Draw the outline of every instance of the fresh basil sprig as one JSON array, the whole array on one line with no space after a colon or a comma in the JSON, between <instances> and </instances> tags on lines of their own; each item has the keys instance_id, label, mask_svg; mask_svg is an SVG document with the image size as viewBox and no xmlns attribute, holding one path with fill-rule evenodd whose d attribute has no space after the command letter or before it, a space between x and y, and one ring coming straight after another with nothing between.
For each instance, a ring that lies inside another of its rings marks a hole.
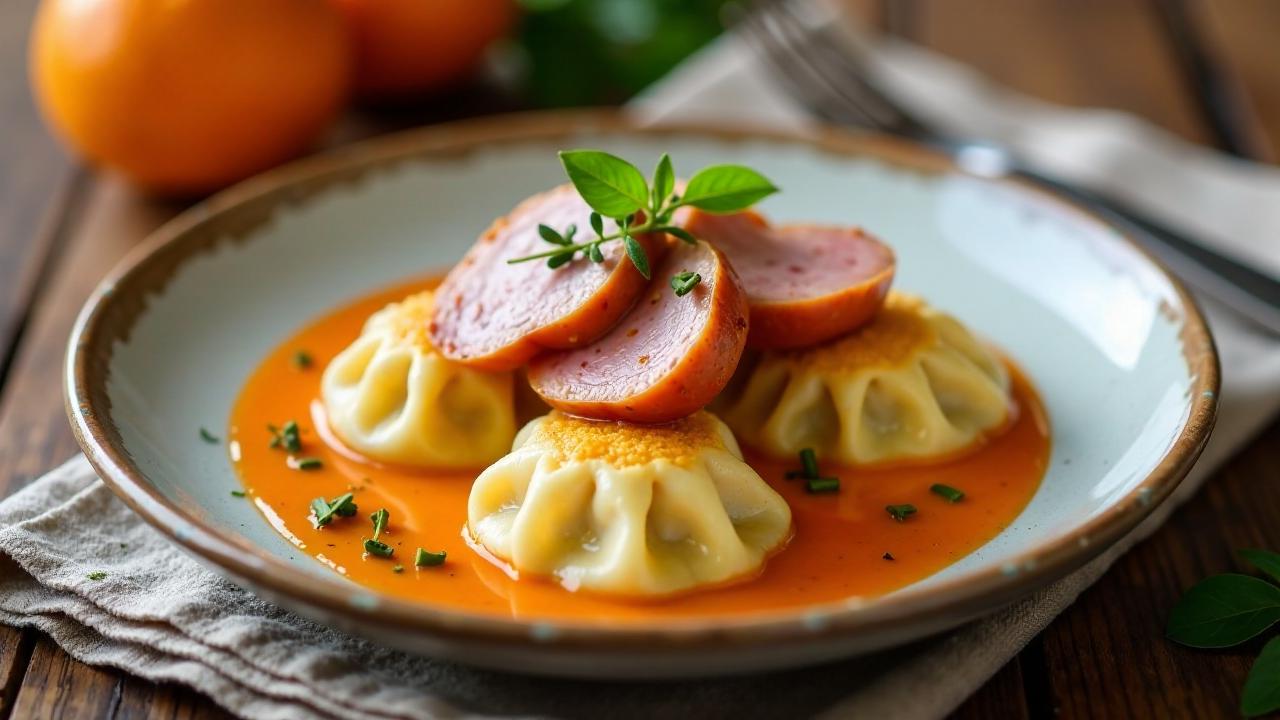
<instances>
[{"instance_id":1,"label":"fresh basil sprig","mask_svg":"<svg viewBox=\"0 0 1280 720\"><path fill-rule=\"evenodd\" d=\"M1198 583L1185 593L1170 613L1166 629L1167 638L1194 648L1227 648L1251 640L1280 622L1280 588L1273 582L1280 582L1280 554L1259 550L1244 550L1239 554L1271 577L1272 583L1254 576L1232 573L1212 576ZM1273 637L1265 646L1250 670L1243 689L1240 708L1243 715L1252 717L1280 710L1280 637Z\"/></svg>"},{"instance_id":2,"label":"fresh basil sprig","mask_svg":"<svg viewBox=\"0 0 1280 720\"><path fill-rule=\"evenodd\" d=\"M744 166L731 164L710 166L696 173L688 182L683 197L675 193L675 170L668 154L661 156L649 182L632 163L611 154L596 150L569 150L558 153L565 171L578 193L591 208L590 223L595 238L575 243L576 226L571 225L561 231L543 224L538 226L539 237L555 247L548 251L507 260L510 265L544 258L549 268L555 269L576 260L578 252L593 263L605 260L600 245L621 239L627 256L643 277L650 279L650 263L646 252L635 236L651 232L665 232L691 244L697 241L689 232L670 223L677 208L688 206L715 213L730 213L745 209L778 190L773 184L758 172ZM678 295L687 294L698 281L689 282L692 275L681 273L672 279L671 285ZM604 217L612 218L617 226L616 232L604 233Z\"/></svg>"}]
</instances>

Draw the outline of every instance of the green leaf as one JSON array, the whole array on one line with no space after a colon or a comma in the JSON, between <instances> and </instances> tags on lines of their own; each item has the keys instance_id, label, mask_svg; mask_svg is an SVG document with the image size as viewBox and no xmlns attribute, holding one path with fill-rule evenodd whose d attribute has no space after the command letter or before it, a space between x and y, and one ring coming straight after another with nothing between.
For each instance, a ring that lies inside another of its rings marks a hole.
<instances>
[{"instance_id":1,"label":"green leaf","mask_svg":"<svg viewBox=\"0 0 1280 720\"><path fill-rule=\"evenodd\" d=\"M636 268L646 280L651 278L648 258L644 248L630 235L623 236L623 241L626 253Z\"/></svg>"},{"instance_id":2,"label":"green leaf","mask_svg":"<svg viewBox=\"0 0 1280 720\"><path fill-rule=\"evenodd\" d=\"M672 162L668 154L664 153L661 157L654 171L652 185L654 198L653 203L654 207L660 207L662 203L674 190L675 178Z\"/></svg>"},{"instance_id":3,"label":"green leaf","mask_svg":"<svg viewBox=\"0 0 1280 720\"><path fill-rule=\"evenodd\" d=\"M1223 648L1243 643L1264 631L1280 620L1280 588L1258 578L1241 574L1221 574L1205 579L1187 591L1171 611L1165 634L1172 640L1187 646L1201 648Z\"/></svg>"},{"instance_id":4,"label":"green leaf","mask_svg":"<svg viewBox=\"0 0 1280 720\"><path fill-rule=\"evenodd\" d=\"M629 215L644 207L648 199L648 186L641 172L629 162L610 154L593 150L571 150L558 153L568 177L582 197L593 210L605 216L618 217Z\"/></svg>"},{"instance_id":5,"label":"green leaf","mask_svg":"<svg viewBox=\"0 0 1280 720\"><path fill-rule=\"evenodd\" d=\"M544 224L539 224L537 229L539 234L543 240L549 243L557 245L568 245L569 241L562 237L558 231Z\"/></svg>"},{"instance_id":6,"label":"green leaf","mask_svg":"<svg viewBox=\"0 0 1280 720\"><path fill-rule=\"evenodd\" d=\"M599 246L599 243L595 243L590 245L587 251L589 259L594 263L599 263L603 262L604 258L603 254Z\"/></svg>"},{"instance_id":7,"label":"green leaf","mask_svg":"<svg viewBox=\"0 0 1280 720\"><path fill-rule=\"evenodd\" d=\"M778 190L772 183L754 170L741 165L716 165L701 170L690 179L681 202L710 212L723 213L734 212L748 207Z\"/></svg>"},{"instance_id":8,"label":"green leaf","mask_svg":"<svg viewBox=\"0 0 1280 720\"><path fill-rule=\"evenodd\" d=\"M1245 717L1252 717L1267 714L1280 710L1280 636L1271 639L1265 646L1251 668L1244 685L1241 699L1240 710Z\"/></svg>"},{"instance_id":9,"label":"green leaf","mask_svg":"<svg viewBox=\"0 0 1280 720\"><path fill-rule=\"evenodd\" d=\"M603 219L601 215L595 211L590 214L590 225L598 237L603 237L604 234L603 229Z\"/></svg>"},{"instance_id":10,"label":"green leaf","mask_svg":"<svg viewBox=\"0 0 1280 720\"><path fill-rule=\"evenodd\" d=\"M1246 549L1239 551L1240 556L1276 581L1280 583L1280 554L1258 549Z\"/></svg>"},{"instance_id":11,"label":"green leaf","mask_svg":"<svg viewBox=\"0 0 1280 720\"><path fill-rule=\"evenodd\" d=\"M667 233L676 237L689 244L696 244L697 238L683 228L676 226L664 226L655 227L654 230Z\"/></svg>"},{"instance_id":12,"label":"green leaf","mask_svg":"<svg viewBox=\"0 0 1280 720\"><path fill-rule=\"evenodd\" d=\"M555 269L561 267L574 259L575 251L567 251L548 258L546 264L548 268Z\"/></svg>"}]
</instances>

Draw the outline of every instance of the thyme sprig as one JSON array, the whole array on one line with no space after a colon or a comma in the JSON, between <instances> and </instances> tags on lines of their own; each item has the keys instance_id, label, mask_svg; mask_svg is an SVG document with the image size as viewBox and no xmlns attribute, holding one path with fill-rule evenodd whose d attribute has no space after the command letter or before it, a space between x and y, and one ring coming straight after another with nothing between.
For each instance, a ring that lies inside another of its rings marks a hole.
<instances>
[{"instance_id":1,"label":"thyme sprig","mask_svg":"<svg viewBox=\"0 0 1280 720\"><path fill-rule=\"evenodd\" d=\"M635 238L648 233L666 233L693 245L697 239L686 230L671 223L676 209L688 206L716 213L729 213L742 210L778 190L760 173L741 165L714 165L697 172L687 183L683 196L675 192L675 172L669 155L663 153L649 182L631 162L598 150L560 151L559 157L572 184L593 212L588 216L594 238L575 242L578 229L573 223L561 231L544 224L538 226L539 237L555 247L549 250L507 260L509 264L545 259L548 267L555 269L574 261L579 254L594 263L603 262L602 244L621 240L627 257L644 278L651 278L650 262L643 245ZM672 278L671 285L678 297L689 292L703 279L695 273L681 272ZM606 233L604 227L605 217L613 219L618 229Z\"/></svg>"}]
</instances>

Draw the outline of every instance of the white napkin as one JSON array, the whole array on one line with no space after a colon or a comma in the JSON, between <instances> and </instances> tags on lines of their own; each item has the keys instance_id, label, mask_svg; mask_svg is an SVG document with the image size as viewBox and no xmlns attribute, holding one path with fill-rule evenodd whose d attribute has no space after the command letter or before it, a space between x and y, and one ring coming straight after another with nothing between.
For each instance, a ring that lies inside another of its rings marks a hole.
<instances>
[{"instance_id":1,"label":"white napkin","mask_svg":"<svg viewBox=\"0 0 1280 720\"><path fill-rule=\"evenodd\" d=\"M1207 475L1280 407L1280 343L1259 335L1219 307L1208 307L1223 359L1222 416L1214 439L1192 477L1131 536L1073 575L988 618L945 636L868 658L837 662L818 670L680 683L590 683L528 678L476 670L386 650L285 612L212 575L140 521L97 480L83 458L76 458L0 504L0 623L41 628L74 657L157 680L188 683L234 713L251 718L487 717L525 715L576 717L777 717L824 713L830 717L935 718L955 708L1089 586L1133 543L1150 533ZM1006 140L1057 174L1124 192L1134 202L1269 268L1280 268L1280 210L1266 201L1280 196L1280 171L1238 163L1192 147L1140 121L1112 113L1061 109L995 88L962 68L917 48L885 42L874 52L879 70L920 112L956 131ZM790 124L804 121L804 113L772 86L738 39L727 37L688 62L636 104L643 117Z\"/></svg>"}]
</instances>

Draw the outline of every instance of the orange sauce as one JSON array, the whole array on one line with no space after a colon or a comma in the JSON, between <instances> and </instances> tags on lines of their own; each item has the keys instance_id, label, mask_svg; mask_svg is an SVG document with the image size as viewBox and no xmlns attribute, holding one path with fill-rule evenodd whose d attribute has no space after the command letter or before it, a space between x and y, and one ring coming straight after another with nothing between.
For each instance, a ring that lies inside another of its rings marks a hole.
<instances>
[{"instance_id":1,"label":"orange sauce","mask_svg":"<svg viewBox=\"0 0 1280 720\"><path fill-rule=\"evenodd\" d=\"M882 595L933 574L992 539L1015 519L1034 494L1047 467L1050 444L1048 423L1042 405L1024 374L1012 369L1017 416L1007 431L970 453L937 465L855 469L822 468L842 478L841 491L828 495L807 495L801 482L783 479L799 462L778 462L747 451L748 462L790 503L795 534L789 545L771 558L758 577L655 601L569 592L551 581L528 577L515 580L468 546L463 536L472 472L427 472L381 466L326 443L317 429L319 385L324 366L359 334L366 317L388 303L435 284L427 279L367 296L316 321L276 348L251 376L234 408L229 433L247 496L279 533L338 573L381 593L464 612L529 619L571 619L596 622L634 622L775 612L832 600ZM303 455L321 458L324 467L310 471L289 469L284 451L269 448L268 424L281 425L292 418L302 427ZM317 497L333 498L354 489L358 515L316 529L310 519L310 502ZM370 512L383 507L390 511L390 523L382 538L396 550L393 558L364 557L361 543L371 532ZM415 569L412 558L418 546L449 553L445 565ZM966 499L953 504L929 491L935 482L964 490ZM919 511L902 523L889 517L886 505L912 503ZM293 356L302 349L315 360L307 370L296 367Z\"/></svg>"}]
</instances>

